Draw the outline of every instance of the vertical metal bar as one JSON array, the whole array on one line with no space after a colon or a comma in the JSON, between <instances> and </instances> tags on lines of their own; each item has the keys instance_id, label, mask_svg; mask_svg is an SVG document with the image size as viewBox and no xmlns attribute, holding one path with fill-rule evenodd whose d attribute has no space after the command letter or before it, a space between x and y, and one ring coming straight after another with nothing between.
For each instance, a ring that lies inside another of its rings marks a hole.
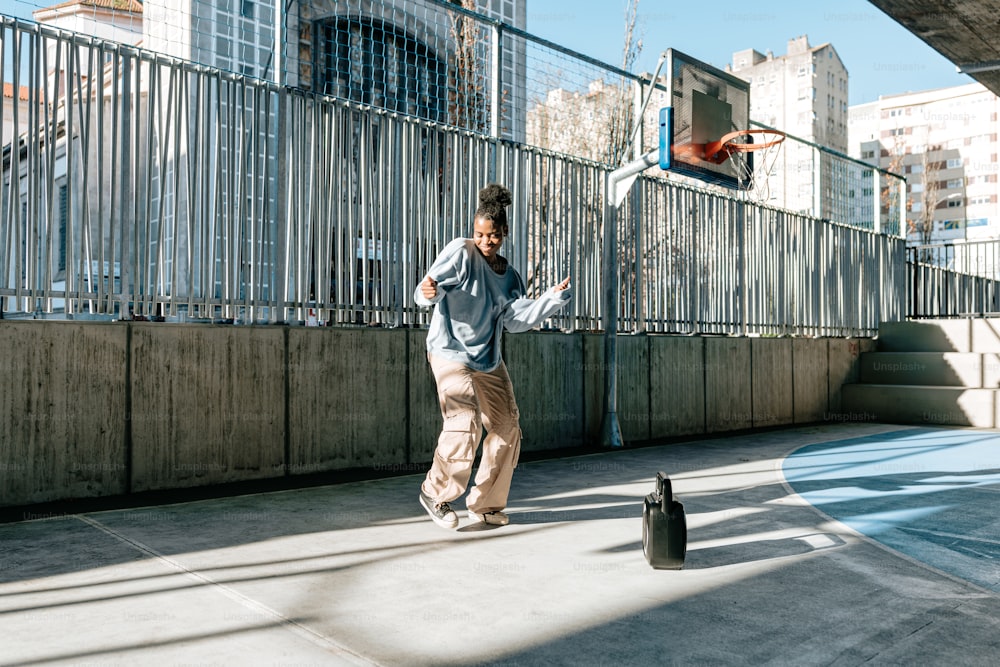
<instances>
[{"instance_id":1,"label":"vertical metal bar","mask_svg":"<svg viewBox=\"0 0 1000 667\"><path fill-rule=\"evenodd\" d=\"M60 80L58 75L44 84L47 117L43 126L43 143L40 149L44 160L41 166L43 170L44 180L34 200L38 208L37 215L32 216L38 248L33 258L36 264L34 274L35 308L47 312L51 312L51 300L48 296L51 289L52 259L52 230L56 221L55 212L56 187L55 182L55 162L59 124L58 116L59 112L58 91ZM42 61L42 71L49 72L47 40L43 38L39 42L39 50ZM60 73L62 50L56 41L54 71Z\"/></svg>"},{"instance_id":2,"label":"vertical metal bar","mask_svg":"<svg viewBox=\"0 0 1000 667\"><path fill-rule=\"evenodd\" d=\"M130 139L132 167L131 181L134 188L141 189L144 200L140 201L139 192L129 199L130 214L133 225L131 251L132 255L133 297L133 313L151 314L152 287L150 281L150 270L151 210L152 177L153 169L161 167L155 161L156 154L153 143L157 110L163 95L159 89L159 68L154 64L145 64L136 50L132 52L134 63L133 73L135 77L129 102L134 121L131 125L133 135ZM143 118L142 98L144 65L150 69L147 75L150 99ZM143 135L147 140L143 151ZM146 155L145 161L140 159L140 155Z\"/></svg>"},{"instance_id":3,"label":"vertical metal bar","mask_svg":"<svg viewBox=\"0 0 1000 667\"><path fill-rule=\"evenodd\" d=\"M119 182L118 191L118 218L121 256L120 267L121 282L119 297L119 308L121 319L132 319L133 272L131 263L132 243L131 232L134 220L130 214L133 191L131 187L131 144L130 140L131 124L131 83L132 61L126 53L121 56L121 94L115 106L119 115L117 131L119 152L116 162Z\"/></svg>"},{"instance_id":4,"label":"vertical metal bar","mask_svg":"<svg viewBox=\"0 0 1000 667\"><path fill-rule=\"evenodd\" d=\"M171 143L168 125L175 115L172 108L174 97L173 81L177 69L170 68L167 82L162 80L160 67L153 65L150 69L148 99L151 106L147 118L147 144L145 153L148 157L145 167L145 203L141 210L147 211L145 241L139 246L148 254L155 237L156 253L154 258L144 257L143 265L148 267L150 275L148 281L148 297L151 302L159 297L163 279L167 210L169 193L166 185L168 158ZM167 87L166 109L162 107L163 86ZM154 172L156 176L156 187L159 191L154 191L153 180ZM154 196L157 202L155 213L152 204ZM156 306L152 304L150 312L156 314Z\"/></svg>"},{"instance_id":5,"label":"vertical metal bar","mask_svg":"<svg viewBox=\"0 0 1000 667\"><path fill-rule=\"evenodd\" d=\"M63 74L65 141L64 154L65 166L65 224L59 232L61 236L58 240L56 253L62 255L64 292L63 307L64 313L73 314L75 301L71 296L74 285L72 269L76 246L73 241L75 228L78 223L73 209L74 193L75 154L78 143L78 136L75 126L74 112L78 102L82 103L75 93L74 76L78 77L79 61L79 45L70 46L67 42L66 70ZM57 189L55 204L57 222L60 214ZM55 261L55 271L59 270L58 261Z\"/></svg>"},{"instance_id":6,"label":"vertical metal bar","mask_svg":"<svg viewBox=\"0 0 1000 667\"><path fill-rule=\"evenodd\" d=\"M77 94L81 101L80 110L80 120L82 148L81 152L82 160L79 177L81 193L80 216L80 249L74 279L77 287L78 309L82 311L86 302L86 308L93 313L95 302L86 298L85 293L93 291L93 281L84 279L89 275L93 256L92 223L90 190L91 180L91 151L94 144L93 116L95 96L95 73L98 68L103 66L103 61L96 58L100 50L92 42L87 50L86 93L82 85L81 77L77 77ZM103 76L97 80L101 92L97 94L98 106L103 106ZM96 178L100 193L100 171Z\"/></svg>"},{"instance_id":7,"label":"vertical metal bar","mask_svg":"<svg viewBox=\"0 0 1000 667\"><path fill-rule=\"evenodd\" d=\"M632 208L634 244L634 312L633 333L642 333L646 332L646 315L644 305L644 284L645 280L644 263L644 249L642 234L643 230L642 219L643 201L645 181L639 178L633 191ZM641 130L638 145L641 150ZM638 95L641 99L641 90Z\"/></svg>"},{"instance_id":8,"label":"vertical metal bar","mask_svg":"<svg viewBox=\"0 0 1000 667\"><path fill-rule=\"evenodd\" d=\"M602 276L603 307L602 320L604 331L604 371L605 379L604 410L601 429L601 444L606 447L618 448L624 446L617 415L617 305L618 301L617 272L618 265L616 235L616 208L613 201L613 183L610 173L606 173L604 183L603 241Z\"/></svg>"},{"instance_id":9,"label":"vertical metal bar","mask_svg":"<svg viewBox=\"0 0 1000 667\"><path fill-rule=\"evenodd\" d=\"M872 170L872 178L873 182L872 186L873 198L873 230L877 233L881 233L882 226L881 221L881 173L878 169L873 167Z\"/></svg>"},{"instance_id":10,"label":"vertical metal bar","mask_svg":"<svg viewBox=\"0 0 1000 667\"><path fill-rule=\"evenodd\" d=\"M288 137L289 95L288 90L283 86L278 89L275 119L276 133L275 147L276 151L276 186L275 190L276 210L275 257L279 259L279 267L274 273L276 283L272 288L272 295L270 311L270 319L272 323L286 320L287 314L284 304L287 298L288 274L290 263L288 259L288 234L290 223L290 217L288 209L289 174L288 155L292 147Z\"/></svg>"},{"instance_id":11,"label":"vertical metal bar","mask_svg":"<svg viewBox=\"0 0 1000 667\"><path fill-rule=\"evenodd\" d=\"M96 267L88 267L92 280L96 273L97 309L101 312L114 313L114 254L112 248L114 235L110 213L106 212L107 202L114 201L113 197L114 189L113 166L106 170L107 156L111 156L111 162L114 163L114 95L117 89L118 54L115 48L108 56L112 83L111 126L106 129L108 122L103 96L106 86L104 75L100 79L100 88L97 109L97 179L100 187L97 199L96 241L98 249L96 255ZM106 149L108 129L111 129L110 154ZM103 44L99 56L105 56ZM106 188L108 197L104 197ZM105 226L107 220L107 231Z\"/></svg>"},{"instance_id":12,"label":"vertical metal bar","mask_svg":"<svg viewBox=\"0 0 1000 667\"><path fill-rule=\"evenodd\" d=\"M260 299L263 294L263 241L265 237L264 221L266 214L265 196L264 163L266 156L266 149L261 138L266 131L266 124L262 123L261 113L264 107L261 82L257 80L248 80L246 101L249 106L246 110L248 135L245 141L249 149L246 161L249 179L248 188L248 234L246 292L244 302L243 323L252 325L256 319Z\"/></svg>"},{"instance_id":13,"label":"vertical metal bar","mask_svg":"<svg viewBox=\"0 0 1000 667\"><path fill-rule=\"evenodd\" d=\"M633 102L634 120L632 142L632 154L630 159L636 160L642 157L644 145L644 127L643 118L646 105L649 100L643 100L643 87L641 79L636 79L633 83ZM650 88L650 99L655 86L655 73ZM658 73L664 59L662 54L656 72Z\"/></svg>"},{"instance_id":14,"label":"vertical metal bar","mask_svg":"<svg viewBox=\"0 0 1000 667\"><path fill-rule=\"evenodd\" d=\"M741 198L735 202L736 220L736 249L738 292L740 297L738 325L740 335L744 336L748 334L749 300L749 287L750 283L748 275L749 265L747 260L746 233L746 202Z\"/></svg>"},{"instance_id":15,"label":"vertical metal bar","mask_svg":"<svg viewBox=\"0 0 1000 667\"><path fill-rule=\"evenodd\" d=\"M823 218L822 195L822 175L821 154L818 146L811 145L809 149L813 165L812 175L812 192L813 196L812 209L812 216L816 218Z\"/></svg>"},{"instance_id":16,"label":"vertical metal bar","mask_svg":"<svg viewBox=\"0 0 1000 667\"><path fill-rule=\"evenodd\" d=\"M906 181L901 178L898 181L899 194L898 192L898 210L897 214L899 222L899 233L901 237L905 239L906 235L905 213L906 207Z\"/></svg>"},{"instance_id":17,"label":"vertical metal bar","mask_svg":"<svg viewBox=\"0 0 1000 667\"><path fill-rule=\"evenodd\" d=\"M274 13L275 20L274 27L274 70L273 79L278 87L284 87L285 83L284 63L285 45L285 28L287 20L287 3L290 0L275 0Z\"/></svg>"},{"instance_id":18,"label":"vertical metal bar","mask_svg":"<svg viewBox=\"0 0 1000 667\"><path fill-rule=\"evenodd\" d=\"M11 215L14 204L13 192L19 181L18 174L13 168L19 150L18 133L18 105L12 100L10 114L14 120L12 127L12 137L9 143L3 128L4 124L0 123L0 146L11 145L10 156L11 176L5 189L0 181L0 200L6 204L0 229L0 241L5 241L0 246L0 285L10 288L10 280L16 281L20 277L16 274L12 275L10 265L12 257L19 249L19 243L12 241L16 236L11 223ZM6 20L0 26L0 70L5 72L8 65L7 45L15 43L17 35L16 24L11 25ZM0 295L0 318L4 317L4 312L8 307L8 300ZM0 117L7 117L6 101L0 94ZM15 72L18 65L15 51L10 59ZM12 84L12 88L15 98L20 98L19 86Z\"/></svg>"},{"instance_id":19,"label":"vertical metal bar","mask_svg":"<svg viewBox=\"0 0 1000 667\"><path fill-rule=\"evenodd\" d=\"M238 167L239 139L238 81L227 77L224 88L226 92L225 108L226 130L224 144L226 155L223 177L226 184L225 216L223 220L224 242L224 257L225 279L220 317L228 319L232 316L233 305L239 294L240 263L239 246L241 241L240 232L240 215L242 204L241 174Z\"/></svg>"},{"instance_id":20,"label":"vertical metal bar","mask_svg":"<svg viewBox=\"0 0 1000 667\"><path fill-rule=\"evenodd\" d=\"M503 70L502 66L503 42L503 24L499 22L492 22L491 27L491 79L490 102L490 135L493 140L500 140L502 131L502 110ZM494 142L488 173L488 180L492 182L497 180L497 172L496 155L497 147Z\"/></svg>"}]
</instances>

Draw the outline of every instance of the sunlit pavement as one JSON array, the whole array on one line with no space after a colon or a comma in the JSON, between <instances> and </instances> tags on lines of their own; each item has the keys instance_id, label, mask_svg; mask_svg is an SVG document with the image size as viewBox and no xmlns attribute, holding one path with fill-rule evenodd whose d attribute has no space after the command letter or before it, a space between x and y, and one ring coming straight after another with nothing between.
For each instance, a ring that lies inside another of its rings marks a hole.
<instances>
[{"instance_id":1,"label":"sunlit pavement","mask_svg":"<svg viewBox=\"0 0 1000 667\"><path fill-rule=\"evenodd\" d=\"M508 527L473 530L463 513L459 531L446 531L433 524L416 501L420 475L159 506L51 517L0 526L0 665L137 665L468 665L994 665L1000 644L997 495L1000 486L1000 432L862 424L830 424L524 463L515 475ZM684 570L652 570L641 549L641 506L659 469L669 473L688 515L689 545Z\"/></svg>"},{"instance_id":2,"label":"sunlit pavement","mask_svg":"<svg viewBox=\"0 0 1000 667\"><path fill-rule=\"evenodd\" d=\"M916 428L829 443L812 444L796 451L783 463L784 475L794 491L820 511L883 544L921 562L1000 594L1000 432Z\"/></svg>"}]
</instances>

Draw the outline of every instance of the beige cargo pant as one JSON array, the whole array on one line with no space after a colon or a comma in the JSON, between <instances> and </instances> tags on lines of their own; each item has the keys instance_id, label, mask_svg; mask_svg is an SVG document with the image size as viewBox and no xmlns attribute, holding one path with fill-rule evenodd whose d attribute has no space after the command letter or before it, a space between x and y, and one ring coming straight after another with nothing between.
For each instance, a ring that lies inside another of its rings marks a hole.
<instances>
[{"instance_id":1,"label":"beige cargo pant","mask_svg":"<svg viewBox=\"0 0 1000 667\"><path fill-rule=\"evenodd\" d=\"M483 427L487 430L474 487L467 496L466 505L470 511L481 513L505 509L513 473L519 456L521 435L518 410L508 372L503 362L489 373L472 370L462 364L429 355L428 359L436 381L441 411L444 421L431 468L422 484L422 491L436 502L452 502L466 491Z\"/></svg>"}]
</instances>

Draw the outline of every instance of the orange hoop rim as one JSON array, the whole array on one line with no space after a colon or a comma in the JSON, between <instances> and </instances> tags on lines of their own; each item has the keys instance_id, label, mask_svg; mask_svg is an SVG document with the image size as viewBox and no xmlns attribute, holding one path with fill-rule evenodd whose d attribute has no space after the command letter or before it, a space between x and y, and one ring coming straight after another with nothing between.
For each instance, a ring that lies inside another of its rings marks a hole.
<instances>
[{"instance_id":1,"label":"orange hoop rim","mask_svg":"<svg viewBox=\"0 0 1000 667\"><path fill-rule=\"evenodd\" d=\"M782 143L786 137L784 131L758 128L737 130L727 133L719 139L705 144L704 152L706 160L716 164L720 164L730 157L733 153L747 153L767 149ZM773 139L760 143L739 143L735 141L738 137L754 134L763 134L774 135Z\"/></svg>"},{"instance_id":2,"label":"orange hoop rim","mask_svg":"<svg viewBox=\"0 0 1000 667\"><path fill-rule=\"evenodd\" d=\"M746 129L731 132L720 138L719 143L726 150L730 152L749 152L766 149L781 143L785 140L786 136L784 132L779 130L761 129ZM774 135L773 139L758 144L752 143L736 143L734 139L746 135L752 135L754 134L765 134Z\"/></svg>"}]
</instances>

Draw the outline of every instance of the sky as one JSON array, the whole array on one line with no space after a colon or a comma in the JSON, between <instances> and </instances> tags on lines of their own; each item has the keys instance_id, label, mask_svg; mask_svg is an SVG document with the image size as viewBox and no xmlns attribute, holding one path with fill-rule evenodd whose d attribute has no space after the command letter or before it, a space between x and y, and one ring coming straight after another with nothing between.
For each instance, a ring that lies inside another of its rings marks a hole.
<instances>
[{"instance_id":1,"label":"sky","mask_svg":"<svg viewBox=\"0 0 1000 667\"><path fill-rule=\"evenodd\" d=\"M721 69L732 61L732 53L751 48L765 54L770 49L776 57L787 53L787 40L806 34L812 46L831 43L849 72L849 105L876 101L884 96L974 83L973 78L956 72L957 67L866 0L757 0L638 0L637 29L643 48L633 72L654 72L660 53L671 47ZM527 32L602 61L621 66L624 35L626 0L527 0Z\"/></svg>"},{"instance_id":2,"label":"sky","mask_svg":"<svg viewBox=\"0 0 1000 667\"><path fill-rule=\"evenodd\" d=\"M765 54L770 49L776 57L787 53L787 40L805 34L813 46L831 42L849 72L849 105L875 101L881 96L973 83L971 77L957 73L955 66L866 0L757 0L638 0L637 28L643 47L633 72L652 72L661 53L671 47L720 68L731 62L733 52L751 48ZM626 0L527 0L527 31L564 47L614 65L621 65ZM31 10L55 4L62 0L0 0L0 13L31 19Z\"/></svg>"}]
</instances>

